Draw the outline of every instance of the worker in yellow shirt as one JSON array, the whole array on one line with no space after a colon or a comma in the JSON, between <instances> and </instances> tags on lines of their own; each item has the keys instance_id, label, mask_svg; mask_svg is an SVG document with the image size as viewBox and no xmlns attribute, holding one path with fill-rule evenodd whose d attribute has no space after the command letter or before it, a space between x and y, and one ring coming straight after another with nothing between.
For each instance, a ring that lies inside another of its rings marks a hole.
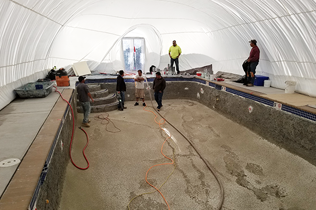
<instances>
[{"instance_id":1,"label":"worker in yellow shirt","mask_svg":"<svg viewBox=\"0 0 316 210\"><path fill-rule=\"evenodd\" d=\"M178 59L182 52L180 47L176 44L176 40L173 40L173 44L169 49L169 55L171 59L171 67L173 67L174 62L176 65L177 74L180 74L179 67L179 61Z\"/></svg>"}]
</instances>

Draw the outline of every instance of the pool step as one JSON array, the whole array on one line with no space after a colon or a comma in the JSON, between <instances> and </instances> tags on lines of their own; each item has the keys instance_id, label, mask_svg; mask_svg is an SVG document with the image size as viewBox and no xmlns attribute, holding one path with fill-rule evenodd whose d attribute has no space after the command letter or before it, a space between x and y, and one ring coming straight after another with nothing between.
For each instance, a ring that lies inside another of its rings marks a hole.
<instances>
[{"instance_id":1,"label":"pool step","mask_svg":"<svg viewBox=\"0 0 316 210\"><path fill-rule=\"evenodd\" d=\"M110 94L109 93L108 89L104 89L94 92L92 92L90 93L94 100L96 98L101 98L106 97Z\"/></svg>"},{"instance_id":2,"label":"pool step","mask_svg":"<svg viewBox=\"0 0 316 210\"><path fill-rule=\"evenodd\" d=\"M110 95L108 89L105 89L105 85L101 85L97 84L99 85L88 85L90 94L94 100L94 104L90 102L91 106L91 113L105 112L109 111L116 110L118 106L118 101L115 93L111 94ZM78 99L78 94L77 97L77 110L78 114L83 112L81 104Z\"/></svg>"},{"instance_id":3,"label":"pool step","mask_svg":"<svg viewBox=\"0 0 316 210\"><path fill-rule=\"evenodd\" d=\"M94 103L90 102L91 106L95 106L100 105L109 104L113 102L117 101L116 94L113 94L109 95L105 97L100 98L96 98L92 96L94 100ZM79 100L77 100L77 106L81 106L81 102L80 104Z\"/></svg>"},{"instance_id":4,"label":"pool step","mask_svg":"<svg viewBox=\"0 0 316 210\"><path fill-rule=\"evenodd\" d=\"M120 102L116 101L109 104L99 105L97 105L91 106L91 113L107 112L110 111L117 110L118 108L118 103ZM77 112L79 113L83 113L82 107L81 106L77 106Z\"/></svg>"},{"instance_id":5,"label":"pool step","mask_svg":"<svg viewBox=\"0 0 316 210\"><path fill-rule=\"evenodd\" d=\"M102 86L98 84L96 85L90 85L89 83L88 87L90 92L94 92L99 91L103 88L100 87Z\"/></svg>"},{"instance_id":6,"label":"pool step","mask_svg":"<svg viewBox=\"0 0 316 210\"><path fill-rule=\"evenodd\" d=\"M101 89L103 90L99 90L94 92L90 92L91 95L93 99L102 98L107 97L109 95L109 91L106 89ZM77 94L77 98L78 100L78 96Z\"/></svg>"}]
</instances>

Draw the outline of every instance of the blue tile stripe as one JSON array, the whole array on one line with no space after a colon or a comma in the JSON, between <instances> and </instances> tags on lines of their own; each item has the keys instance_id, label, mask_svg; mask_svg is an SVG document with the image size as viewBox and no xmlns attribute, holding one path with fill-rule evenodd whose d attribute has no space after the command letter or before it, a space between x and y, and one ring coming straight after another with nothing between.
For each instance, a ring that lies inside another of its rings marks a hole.
<instances>
[{"instance_id":1,"label":"blue tile stripe","mask_svg":"<svg viewBox=\"0 0 316 210\"><path fill-rule=\"evenodd\" d=\"M275 102L264 98L263 98L247 93L245 93L241 91L235 90L230 88L226 88L226 91L230 93L232 93L236 95L242 96L242 97L250 99L264 104L269 106L273 107L274 103Z\"/></svg>"},{"instance_id":2,"label":"blue tile stripe","mask_svg":"<svg viewBox=\"0 0 316 210\"><path fill-rule=\"evenodd\" d=\"M216 84L211 82L209 82L209 86L214 87L215 89L216 85Z\"/></svg>"},{"instance_id":3,"label":"blue tile stripe","mask_svg":"<svg viewBox=\"0 0 316 210\"><path fill-rule=\"evenodd\" d=\"M175 77L164 77L166 81L191 81L198 82L204 84L206 84L206 81L202 79L198 78L193 78ZM116 83L116 78L108 79L110 78L100 79L90 79L88 78L86 79L87 83ZM134 82L134 79L124 79L125 83ZM147 78L148 83L149 82L153 82L154 80L154 78ZM76 85L77 86L79 82L77 80Z\"/></svg>"},{"instance_id":4,"label":"blue tile stripe","mask_svg":"<svg viewBox=\"0 0 316 210\"><path fill-rule=\"evenodd\" d=\"M222 90L222 86L220 85L215 84L215 89L220 90Z\"/></svg>"},{"instance_id":5,"label":"blue tile stripe","mask_svg":"<svg viewBox=\"0 0 316 210\"><path fill-rule=\"evenodd\" d=\"M294 114L307 119L314 121L316 121L316 114L311 113L301 110L285 105L282 105L282 106L281 110Z\"/></svg>"}]
</instances>

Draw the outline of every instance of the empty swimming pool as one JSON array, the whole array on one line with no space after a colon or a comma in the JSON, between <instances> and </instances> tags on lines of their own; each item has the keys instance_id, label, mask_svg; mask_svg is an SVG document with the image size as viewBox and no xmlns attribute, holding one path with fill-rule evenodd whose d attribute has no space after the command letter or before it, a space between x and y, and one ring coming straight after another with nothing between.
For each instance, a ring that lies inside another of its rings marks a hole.
<instances>
[{"instance_id":1,"label":"empty swimming pool","mask_svg":"<svg viewBox=\"0 0 316 210\"><path fill-rule=\"evenodd\" d=\"M271 143L250 130L197 102L188 100L165 100L161 114L190 139L209 163L213 165L225 188L225 200L223 209L306 209L313 209L316 204L314 197L316 167L305 160ZM122 112L115 111L109 112L110 118L117 128L112 123L108 124L96 119L101 113L91 114L91 127L85 130L89 133L90 143L86 151L91 165L87 171L80 171L71 164L68 164L61 201L60 209L126 209L131 199L140 194L155 190L146 183L145 178L146 172L152 165L170 162L159 153L161 146L167 136L154 121L154 114L145 111L139 106L134 107L132 102L127 102L127 109ZM148 181L157 187L166 182L160 189L172 209L214 209L218 205L220 194L219 187L214 177L200 158L186 140L168 124L161 126L168 131L172 137L164 147L163 151L167 156L172 158L174 153L175 165L166 165L153 168L148 174ZM155 192L151 194L140 196L133 200L129 205L130 209L169 209L159 193ZM86 165L81 153L86 142L84 134L78 131L75 136L75 141L73 147L73 157L75 162L82 167ZM82 119L82 115L78 115L78 123ZM174 169L174 173L166 180Z\"/></svg>"}]
</instances>

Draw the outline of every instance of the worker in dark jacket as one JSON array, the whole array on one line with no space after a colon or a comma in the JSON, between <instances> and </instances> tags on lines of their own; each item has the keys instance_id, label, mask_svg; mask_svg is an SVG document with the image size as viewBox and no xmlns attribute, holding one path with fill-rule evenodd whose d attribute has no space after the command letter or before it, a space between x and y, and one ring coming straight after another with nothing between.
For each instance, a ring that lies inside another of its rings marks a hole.
<instances>
[{"instance_id":1,"label":"worker in dark jacket","mask_svg":"<svg viewBox=\"0 0 316 210\"><path fill-rule=\"evenodd\" d=\"M160 72L157 72L156 75L156 77L153 83L153 86L155 99L158 105L157 108L159 112L161 108L163 106L162 104L162 100L163 92L166 86L166 82L164 78L162 78Z\"/></svg>"},{"instance_id":2,"label":"worker in dark jacket","mask_svg":"<svg viewBox=\"0 0 316 210\"><path fill-rule=\"evenodd\" d=\"M119 76L117 78L117 85L116 89L118 96L119 102L118 106L118 110L122 111L127 108L125 106L124 108L125 94L126 90L126 86L125 82L123 78L124 74L124 71L122 70L119 71Z\"/></svg>"}]
</instances>

